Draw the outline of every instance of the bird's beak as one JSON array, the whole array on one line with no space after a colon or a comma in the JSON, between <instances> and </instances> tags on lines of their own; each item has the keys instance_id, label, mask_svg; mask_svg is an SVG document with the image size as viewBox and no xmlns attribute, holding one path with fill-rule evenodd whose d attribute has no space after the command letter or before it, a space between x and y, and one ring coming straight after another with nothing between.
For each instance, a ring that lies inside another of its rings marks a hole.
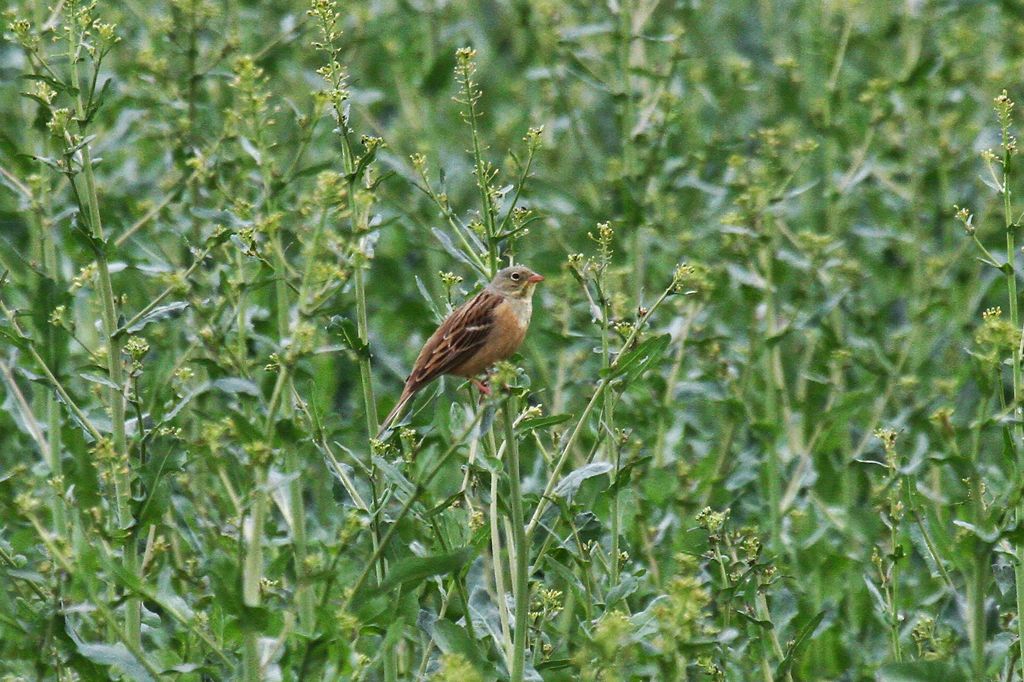
<instances>
[{"instance_id":1,"label":"bird's beak","mask_svg":"<svg viewBox=\"0 0 1024 682\"><path fill-rule=\"evenodd\" d=\"M544 277L539 274L533 273L525 280L529 283L538 283L544 281Z\"/></svg>"}]
</instances>

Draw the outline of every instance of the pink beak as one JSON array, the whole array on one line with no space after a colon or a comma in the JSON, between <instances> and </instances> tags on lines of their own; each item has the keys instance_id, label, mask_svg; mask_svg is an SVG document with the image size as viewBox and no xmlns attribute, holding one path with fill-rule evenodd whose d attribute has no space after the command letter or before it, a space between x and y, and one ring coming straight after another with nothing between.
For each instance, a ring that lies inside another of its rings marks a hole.
<instances>
[{"instance_id":1,"label":"pink beak","mask_svg":"<svg viewBox=\"0 0 1024 682\"><path fill-rule=\"evenodd\" d=\"M534 273L528 276L526 281L529 283L539 283L545 279L542 275Z\"/></svg>"}]
</instances>

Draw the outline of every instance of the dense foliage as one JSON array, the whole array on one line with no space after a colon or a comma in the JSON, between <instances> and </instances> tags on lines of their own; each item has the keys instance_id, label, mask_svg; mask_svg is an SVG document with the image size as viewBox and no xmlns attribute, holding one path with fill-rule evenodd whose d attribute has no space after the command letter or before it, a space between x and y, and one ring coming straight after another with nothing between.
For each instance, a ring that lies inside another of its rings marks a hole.
<instances>
[{"instance_id":1,"label":"dense foliage","mask_svg":"<svg viewBox=\"0 0 1024 682\"><path fill-rule=\"evenodd\" d=\"M1024 431L1018 279L1020 202L1014 103L1024 65L1024 12L1013 2L488 1L301 2L9 0L0 41L0 376L0 679L726 680L1021 680ZM377 420L393 405L419 346L444 315L511 259L541 272L533 325L522 353L494 370L491 397L450 378L422 393L403 427L377 441Z\"/></svg>"}]
</instances>

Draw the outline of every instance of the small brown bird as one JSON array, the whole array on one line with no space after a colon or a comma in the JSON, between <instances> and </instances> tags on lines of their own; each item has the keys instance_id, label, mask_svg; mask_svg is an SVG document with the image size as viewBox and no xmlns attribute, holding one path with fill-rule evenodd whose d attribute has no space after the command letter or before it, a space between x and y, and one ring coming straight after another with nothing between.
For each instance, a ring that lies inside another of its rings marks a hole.
<instances>
[{"instance_id":1,"label":"small brown bird","mask_svg":"<svg viewBox=\"0 0 1024 682\"><path fill-rule=\"evenodd\" d=\"M514 354L525 337L532 313L532 297L536 284L544 280L542 276L523 266L512 266L500 270L493 279L481 292L452 312L425 343L416 360L398 402L382 423L378 437L385 433L417 392L444 373L471 379L495 363ZM486 386L477 382L482 391L488 392Z\"/></svg>"}]
</instances>

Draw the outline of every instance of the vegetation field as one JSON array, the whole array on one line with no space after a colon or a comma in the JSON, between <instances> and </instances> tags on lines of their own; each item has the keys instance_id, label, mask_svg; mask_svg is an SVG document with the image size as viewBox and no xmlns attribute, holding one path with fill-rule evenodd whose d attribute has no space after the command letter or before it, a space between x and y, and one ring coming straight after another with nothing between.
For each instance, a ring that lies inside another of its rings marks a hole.
<instances>
[{"instance_id":1,"label":"vegetation field","mask_svg":"<svg viewBox=\"0 0 1024 682\"><path fill-rule=\"evenodd\" d=\"M1024 10L1018 1L581 0L262 0L6 0L0 14L0 680L506 680L951 681L1024 679L1024 447L1021 288L1024 167L1018 158L1024 66ZM511 261L541 273L530 331L519 353L492 371L489 396L462 379L445 378L422 392L398 429L376 437L422 344L443 318Z\"/></svg>"}]
</instances>

